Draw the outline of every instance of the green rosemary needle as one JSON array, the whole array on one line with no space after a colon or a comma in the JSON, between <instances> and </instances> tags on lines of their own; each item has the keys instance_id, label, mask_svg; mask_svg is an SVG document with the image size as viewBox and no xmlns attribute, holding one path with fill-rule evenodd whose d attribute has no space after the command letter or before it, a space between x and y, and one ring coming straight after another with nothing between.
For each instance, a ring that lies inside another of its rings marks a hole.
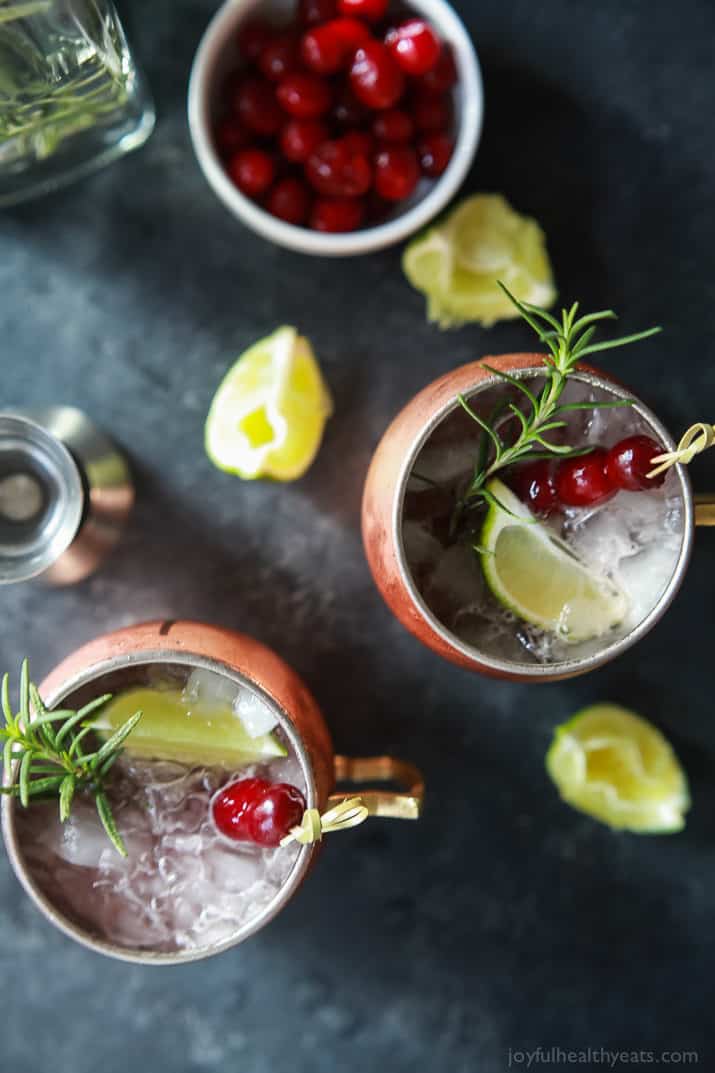
<instances>
[{"instance_id":1,"label":"green rosemary needle","mask_svg":"<svg viewBox=\"0 0 715 1073\"><path fill-rule=\"evenodd\" d=\"M488 502L493 498L485 486L494 474L517 462L555 456L567 457L587 453L591 448L577 448L550 442L546 434L566 426L565 414L570 411L632 405L629 400L580 402L561 404L560 400L569 377L586 355L624 345L651 337L662 329L658 326L630 335L602 342L592 342L598 322L617 318L612 309L578 316L579 302L562 311L560 320L543 308L519 300L498 280L501 288L547 349L544 371L545 382L539 392L533 392L524 381L507 373L487 366L488 371L521 393L523 409L510 401L499 406L487 421L477 414L462 395L458 396L460 404L481 429L480 444L473 475L455 507L450 530L455 533L465 510L480 502ZM519 431L515 441L507 446L499 432L500 423L506 418L517 418Z\"/></svg>"},{"instance_id":2,"label":"green rosemary needle","mask_svg":"<svg viewBox=\"0 0 715 1073\"><path fill-rule=\"evenodd\" d=\"M125 740L141 718L141 712L137 712L95 750L85 753L83 744L92 730L98 712L111 698L111 694L100 696L76 711L67 709L48 711L36 687L30 680L28 660L24 660L21 668L18 712L13 715L9 691L9 674L4 674L0 688L0 704L5 724L0 727L0 741L4 741L3 756L4 783L0 792L16 796L23 807L27 807L33 798L58 797L60 818L63 823L68 819L76 792L85 792L93 796L101 823L115 848L124 857L128 853L116 825L105 789L107 775L120 754Z\"/></svg>"}]
</instances>

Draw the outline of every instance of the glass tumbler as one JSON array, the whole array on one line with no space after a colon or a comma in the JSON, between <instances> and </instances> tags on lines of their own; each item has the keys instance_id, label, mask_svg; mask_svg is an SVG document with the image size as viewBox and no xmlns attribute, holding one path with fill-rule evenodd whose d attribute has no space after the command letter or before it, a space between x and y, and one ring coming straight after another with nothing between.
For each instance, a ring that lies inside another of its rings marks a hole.
<instances>
[{"instance_id":1,"label":"glass tumbler","mask_svg":"<svg viewBox=\"0 0 715 1073\"><path fill-rule=\"evenodd\" d=\"M143 145L154 127L155 115L148 89L135 64L116 11L110 0L0 0L0 207L6 207L50 191Z\"/></svg>"}]
</instances>

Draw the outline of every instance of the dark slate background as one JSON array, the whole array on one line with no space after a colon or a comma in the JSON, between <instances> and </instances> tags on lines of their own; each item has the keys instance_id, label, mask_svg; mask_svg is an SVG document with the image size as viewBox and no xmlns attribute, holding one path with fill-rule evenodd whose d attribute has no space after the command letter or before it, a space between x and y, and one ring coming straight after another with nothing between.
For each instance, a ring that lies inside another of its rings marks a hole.
<instances>
[{"instance_id":1,"label":"dark slate background","mask_svg":"<svg viewBox=\"0 0 715 1073\"><path fill-rule=\"evenodd\" d=\"M101 960L53 931L24 897L4 860L0 862L3 1019L0 1068L28 1073L120 1073L131 1068L190 1073L234 1071L497 1073L508 1068L509 1048L700 1050L700 1068L712 1068L712 1017L715 727L712 716L713 533L701 530L685 587L664 621L635 651L585 679L549 686L509 685L469 676L421 648L390 616L372 585L357 533L361 487L372 450L391 417L425 382L479 355L529 346L528 330L515 324L441 334L425 322L422 301L400 275L399 250L340 263L307 259L270 246L231 220L202 179L190 148L183 104L192 53L215 5L209 0L130 0L122 10L157 97L159 125L146 149L69 191L4 215L0 227L0 403L74 402L96 416L130 453L139 500L126 540L99 576L69 591L49 593L29 584L1 592L0 668L14 668L27 652L37 676L95 633L155 616L192 616L247 630L274 647L300 671L319 698L342 752L395 751L425 767L429 802L420 825L378 823L332 840L309 884L271 927L239 949L195 966L154 970ZM484 136L467 190L498 190L545 227L563 299L621 311L623 331L663 322L663 336L605 359L679 434L690 421L715 417L713 147L715 6L708 0L543 0L463 0L459 5L484 63L487 106ZM202 426L212 393L229 362L248 344L283 322L297 324L314 342L337 403L323 449L307 477L291 487L241 483L212 469L202 451ZM671 838L618 836L561 805L542 768L552 729L581 705L601 698L632 705L667 731L687 768L695 801L686 832ZM697 486L715 485L712 457L693 467Z\"/></svg>"}]
</instances>

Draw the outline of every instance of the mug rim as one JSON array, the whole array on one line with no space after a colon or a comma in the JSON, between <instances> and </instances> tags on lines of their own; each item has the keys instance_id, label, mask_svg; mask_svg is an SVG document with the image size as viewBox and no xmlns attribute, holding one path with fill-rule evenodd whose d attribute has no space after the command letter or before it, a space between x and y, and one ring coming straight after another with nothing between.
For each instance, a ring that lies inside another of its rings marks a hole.
<instances>
[{"instance_id":1,"label":"mug rim","mask_svg":"<svg viewBox=\"0 0 715 1073\"><path fill-rule=\"evenodd\" d=\"M391 535L396 549L396 560L400 578L416 611L443 643L461 656L473 670L514 680L529 681L552 681L586 673L610 662L632 647L654 627L671 604L681 585L690 559L694 537L694 503L691 483L686 467L678 463L673 468L678 477L683 508L683 532L679 554L669 581L651 611L626 635L590 655L552 663L520 662L494 657L463 641L443 624L431 610L420 593L407 562L402 533L402 522L407 484L419 452L436 429L460 404L456 394L435 411L414 438L400 465L390 518ZM624 399L632 400L632 408L651 427L668 451L673 451L676 446L672 436L652 410L635 394L620 384L588 368L579 368L570 377ZM502 382L498 375L488 374L481 380L459 394L469 399ZM517 379L525 379L544 374L543 364L508 370Z\"/></svg>"},{"instance_id":2,"label":"mug rim","mask_svg":"<svg viewBox=\"0 0 715 1073\"><path fill-rule=\"evenodd\" d=\"M15 823L17 803L14 797L3 795L1 806L1 827L8 859L19 882L45 918L67 936L86 948L120 961L146 965L183 964L206 959L222 953L258 932L280 912L297 891L306 875L317 847L317 843L302 845L287 879L260 913L253 916L221 942L188 950L160 951L136 949L93 936L91 932L65 915L39 888L32 876L23 855ZM316 784L308 752L287 711L266 689L246 675L232 668L225 662L189 652L160 650L156 649L112 657L93 664L65 680L46 700L47 708L52 708L72 694L105 675L135 667L157 664L177 664L219 673L256 692L278 715L281 728L298 758L307 789L307 808L318 808Z\"/></svg>"}]
</instances>

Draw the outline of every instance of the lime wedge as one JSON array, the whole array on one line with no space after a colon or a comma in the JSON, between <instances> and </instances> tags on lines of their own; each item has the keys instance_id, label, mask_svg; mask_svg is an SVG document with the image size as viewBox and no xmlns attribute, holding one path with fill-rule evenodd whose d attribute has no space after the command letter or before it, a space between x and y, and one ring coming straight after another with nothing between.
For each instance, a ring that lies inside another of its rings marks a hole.
<instances>
[{"instance_id":1,"label":"lime wedge","mask_svg":"<svg viewBox=\"0 0 715 1073\"><path fill-rule=\"evenodd\" d=\"M686 777L672 748L661 732L643 718L614 704L604 703L589 707L558 728L546 758L546 768L564 800L577 809L615 828L640 833L672 833L683 829L690 801Z\"/></svg>"},{"instance_id":2,"label":"lime wedge","mask_svg":"<svg viewBox=\"0 0 715 1073\"><path fill-rule=\"evenodd\" d=\"M325 423L332 411L332 402L310 343L291 327L285 326L251 346L236 362L226 375L213 400L206 423L205 444L208 456L218 468L247 479L266 477L284 481L296 480L309 468L320 446Z\"/></svg>"},{"instance_id":3,"label":"lime wedge","mask_svg":"<svg viewBox=\"0 0 715 1073\"><path fill-rule=\"evenodd\" d=\"M410 283L427 297L428 319L445 327L473 321L489 326L498 320L515 318L519 313L497 285L497 279L501 280L517 298L545 307L552 305L556 295L543 232L535 220L519 215L501 195L478 194L461 201L444 220L410 242L403 255L403 269Z\"/></svg>"},{"instance_id":4,"label":"lime wedge","mask_svg":"<svg viewBox=\"0 0 715 1073\"><path fill-rule=\"evenodd\" d=\"M608 579L592 571L549 531L501 481L494 478L485 487L496 502L491 503L481 534L481 561L486 580L496 600L523 620L554 633L567 642L574 643L603 635L623 621L628 608L627 597Z\"/></svg>"},{"instance_id":5,"label":"lime wedge","mask_svg":"<svg viewBox=\"0 0 715 1073\"><path fill-rule=\"evenodd\" d=\"M136 688L119 694L102 709L94 726L101 736L108 736L137 711L142 710L142 717L125 742L127 753L139 757L162 759L197 765L218 765L229 768L287 755L287 750L272 733L253 738L248 734L240 719L227 704L194 704L177 691Z\"/></svg>"}]
</instances>

